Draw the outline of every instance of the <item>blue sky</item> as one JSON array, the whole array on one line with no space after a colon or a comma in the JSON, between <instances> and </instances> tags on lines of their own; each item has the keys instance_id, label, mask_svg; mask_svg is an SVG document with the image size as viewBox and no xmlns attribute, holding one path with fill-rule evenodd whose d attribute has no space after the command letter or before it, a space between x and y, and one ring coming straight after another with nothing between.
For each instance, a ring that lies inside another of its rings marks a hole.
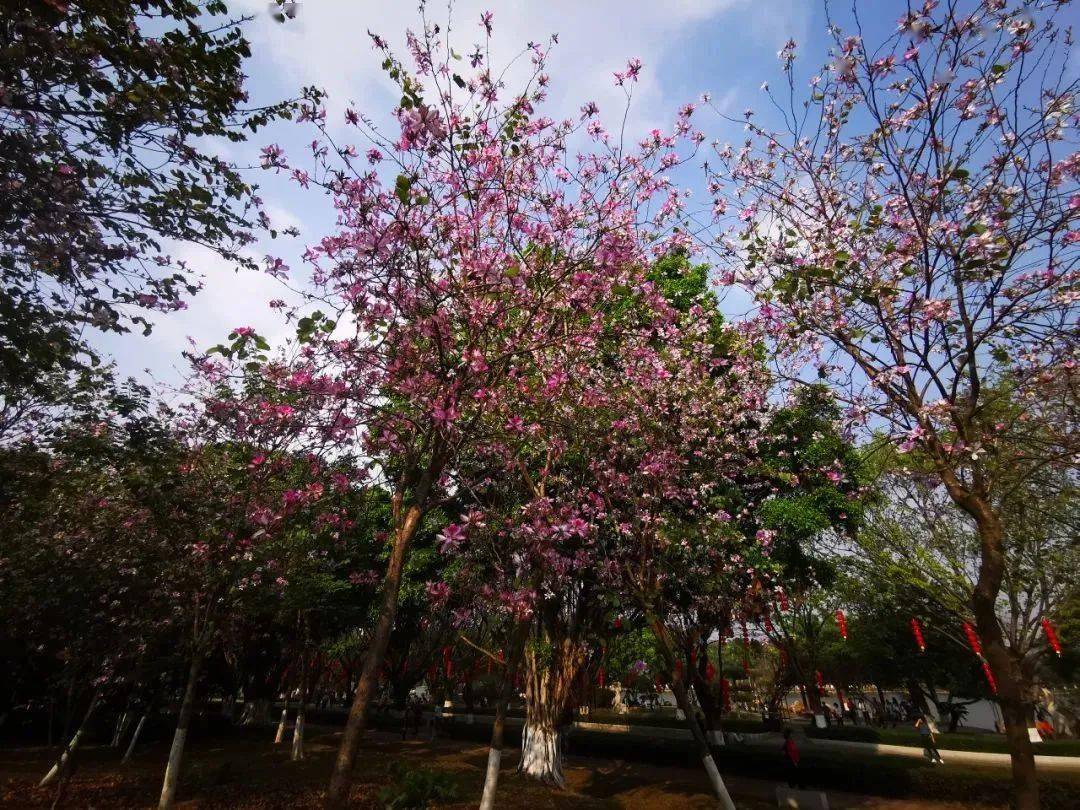
<instances>
[{"instance_id":1,"label":"blue sky","mask_svg":"<svg viewBox=\"0 0 1080 810\"><path fill-rule=\"evenodd\" d=\"M462 52L481 38L480 12L489 8L494 14L493 62L505 61L532 40L544 41L554 31L560 38L550 58L551 91L547 114L555 118L574 114L585 101L595 100L610 127L626 105L611 76L631 57L639 57L645 66L627 123L633 136L657 125L668 128L678 107L709 90L716 105L736 115L749 106L767 115L767 103L760 88L762 81L781 82L777 52L789 37L798 41L803 78L829 59L823 0L461 0L454 5L452 40ZM281 26L269 17L266 0L231 0L233 11L255 16L246 30L254 52L247 68L252 101L264 104L295 95L302 85L314 84L328 90L330 116L337 119L348 102L377 120L386 120L396 98L365 33L370 28L398 46L407 27L419 27L416 3L366 0L304 0L297 19ZM204 349L221 341L232 327L249 324L272 339L284 339L290 331L267 305L274 298L291 298L277 281L260 273L234 273L228 264L204 250L179 245L174 252L204 276L205 287L184 312L158 316L152 336L102 336L95 344L115 359L120 373L169 384L180 380L183 364L179 354L191 342ZM304 246L329 231L333 218L318 191L304 192L291 183L256 169L252 171L268 210L279 225L296 225L302 233L297 239L264 239L254 247L255 256L281 255L301 278L304 272L298 258ZM314 134L304 126L284 122L259 132L245 144L222 147L224 155L241 165L256 165L258 149L274 141L297 155ZM868 35L891 32L907 4L902 0L864 0L860 5ZM697 122L713 139L736 142L742 130L707 113ZM428 7L431 18L446 19L446 5L436 0ZM694 185L700 178L692 172L679 179ZM850 22L845 2L839 21Z\"/></svg>"}]
</instances>

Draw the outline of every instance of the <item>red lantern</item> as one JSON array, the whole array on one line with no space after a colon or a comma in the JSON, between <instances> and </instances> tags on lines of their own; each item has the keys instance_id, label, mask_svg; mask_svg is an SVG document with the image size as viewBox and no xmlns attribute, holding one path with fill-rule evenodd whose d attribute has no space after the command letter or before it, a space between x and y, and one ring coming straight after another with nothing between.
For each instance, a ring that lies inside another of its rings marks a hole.
<instances>
[{"instance_id":1,"label":"red lantern","mask_svg":"<svg viewBox=\"0 0 1080 810\"><path fill-rule=\"evenodd\" d=\"M720 682L722 703L724 712L731 712L730 689L730 685L727 678L721 678Z\"/></svg>"},{"instance_id":2,"label":"red lantern","mask_svg":"<svg viewBox=\"0 0 1080 810\"><path fill-rule=\"evenodd\" d=\"M969 644L972 650L976 655L981 657L983 653L980 641L976 632L972 625L966 622L963 625L963 629Z\"/></svg>"},{"instance_id":3,"label":"red lantern","mask_svg":"<svg viewBox=\"0 0 1080 810\"><path fill-rule=\"evenodd\" d=\"M708 683L712 682L715 676L716 672L713 665L710 661L706 666L705 671L705 678Z\"/></svg>"},{"instance_id":4,"label":"red lantern","mask_svg":"<svg viewBox=\"0 0 1080 810\"><path fill-rule=\"evenodd\" d=\"M844 612L838 609L835 614L836 619L841 637L845 642L848 636L846 618Z\"/></svg>"},{"instance_id":5,"label":"red lantern","mask_svg":"<svg viewBox=\"0 0 1080 810\"><path fill-rule=\"evenodd\" d=\"M920 653L925 653L926 648L920 624L916 618L912 618L910 624L915 641L919 649Z\"/></svg>"},{"instance_id":6,"label":"red lantern","mask_svg":"<svg viewBox=\"0 0 1080 810\"><path fill-rule=\"evenodd\" d=\"M819 671L815 671L815 677L816 685L820 695L824 695L824 682L822 673Z\"/></svg>"},{"instance_id":7,"label":"red lantern","mask_svg":"<svg viewBox=\"0 0 1080 810\"><path fill-rule=\"evenodd\" d=\"M992 694L997 694L997 687L995 678L987 661L983 660L982 663L982 668Z\"/></svg>"},{"instance_id":8,"label":"red lantern","mask_svg":"<svg viewBox=\"0 0 1080 810\"><path fill-rule=\"evenodd\" d=\"M1062 646L1053 627L1048 619L1042 618L1041 623L1048 643L1058 657L1062 656Z\"/></svg>"}]
</instances>

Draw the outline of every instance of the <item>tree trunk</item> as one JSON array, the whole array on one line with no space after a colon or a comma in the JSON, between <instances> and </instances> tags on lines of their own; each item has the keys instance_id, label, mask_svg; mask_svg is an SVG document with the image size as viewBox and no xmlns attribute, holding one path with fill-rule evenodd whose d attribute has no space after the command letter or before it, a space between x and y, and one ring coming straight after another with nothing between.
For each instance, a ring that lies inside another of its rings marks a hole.
<instances>
[{"instance_id":1,"label":"tree trunk","mask_svg":"<svg viewBox=\"0 0 1080 810\"><path fill-rule=\"evenodd\" d=\"M62 776L67 770L73 757L79 746L89 721L98 707L101 694L95 690L83 719L75 733L65 747L57 761L39 783L39 787L43 787L49 784L58 776Z\"/></svg>"},{"instance_id":2,"label":"tree trunk","mask_svg":"<svg viewBox=\"0 0 1080 810\"><path fill-rule=\"evenodd\" d=\"M286 698L278 725L274 742L275 745L279 744L283 741L288 718L288 699Z\"/></svg>"},{"instance_id":3,"label":"tree trunk","mask_svg":"<svg viewBox=\"0 0 1080 810\"><path fill-rule=\"evenodd\" d=\"M526 679L526 723L522 738L522 752L518 767L518 772L547 784L562 788L565 784L563 769L563 738L562 729L573 695L573 686L586 659L586 649L582 640L567 638L555 641L545 635L545 646L550 652L550 659L530 648L525 655Z\"/></svg>"},{"instance_id":4,"label":"tree trunk","mask_svg":"<svg viewBox=\"0 0 1080 810\"><path fill-rule=\"evenodd\" d=\"M369 705L376 687L398 607L398 598L406 554L423 515L422 509L415 504L410 506L400 526L395 533L395 539L383 588L383 602L378 622L365 658L332 774L324 805L329 810L344 807L347 803L352 780L352 772L362 736L366 728ZM418 502L426 501L426 496L417 498Z\"/></svg>"},{"instance_id":5,"label":"tree trunk","mask_svg":"<svg viewBox=\"0 0 1080 810\"><path fill-rule=\"evenodd\" d=\"M137 743L142 731L148 715L145 711L140 717L139 721L134 731L127 749L121 761L125 763L131 759Z\"/></svg>"},{"instance_id":6,"label":"tree trunk","mask_svg":"<svg viewBox=\"0 0 1080 810\"><path fill-rule=\"evenodd\" d=\"M875 684L879 702L879 710L878 715L880 724L884 727L886 718L886 696L880 684L876 683Z\"/></svg>"},{"instance_id":7,"label":"tree trunk","mask_svg":"<svg viewBox=\"0 0 1080 810\"><path fill-rule=\"evenodd\" d=\"M707 739L701 727L683 681L679 676L673 678L672 689L678 706L685 715L687 725L698 749L699 756L718 799L726 810L735 810L734 804L717 768ZM654 617L650 617L658 650L665 662L672 672L677 672L675 653L668 640L670 636L661 622Z\"/></svg>"},{"instance_id":8,"label":"tree trunk","mask_svg":"<svg viewBox=\"0 0 1080 810\"><path fill-rule=\"evenodd\" d=\"M294 732L292 741L291 758L295 762L303 759L305 755L304 748L304 737L306 708L306 704L302 701L299 705L296 712Z\"/></svg>"},{"instance_id":9,"label":"tree trunk","mask_svg":"<svg viewBox=\"0 0 1080 810\"><path fill-rule=\"evenodd\" d=\"M179 779L186 740L194 710L195 698L198 677L202 661L201 653L194 653L192 659L187 682L178 717L177 725L169 756L159 803L159 810L170 810L174 805Z\"/></svg>"},{"instance_id":10,"label":"tree trunk","mask_svg":"<svg viewBox=\"0 0 1080 810\"><path fill-rule=\"evenodd\" d=\"M126 709L118 716L110 746L113 748L118 748L123 734L126 729L128 721L129 713Z\"/></svg>"},{"instance_id":11,"label":"tree trunk","mask_svg":"<svg viewBox=\"0 0 1080 810\"><path fill-rule=\"evenodd\" d=\"M509 702L514 690L514 685L520 660L520 651L529 625L522 623L512 640L509 657L504 669L492 732L483 792L479 810L494 810L503 750L505 725Z\"/></svg>"},{"instance_id":12,"label":"tree trunk","mask_svg":"<svg viewBox=\"0 0 1080 810\"><path fill-rule=\"evenodd\" d=\"M972 608L985 656L997 683L998 696L1005 724L1006 737L1011 759L1016 810L1038 810L1040 803L1034 751L1028 732L1029 710L1022 687L1022 675L1005 644L996 612L996 604L1005 571L1004 528L988 502L980 498L973 498L968 512L975 518L981 546L981 557L978 578L972 594Z\"/></svg>"},{"instance_id":13,"label":"tree trunk","mask_svg":"<svg viewBox=\"0 0 1080 810\"><path fill-rule=\"evenodd\" d=\"M714 761L709 744L701 728L683 682L676 678L672 684L672 688L678 705L685 715L687 724L697 746L700 757L714 791L725 810L735 810L735 806Z\"/></svg>"}]
</instances>

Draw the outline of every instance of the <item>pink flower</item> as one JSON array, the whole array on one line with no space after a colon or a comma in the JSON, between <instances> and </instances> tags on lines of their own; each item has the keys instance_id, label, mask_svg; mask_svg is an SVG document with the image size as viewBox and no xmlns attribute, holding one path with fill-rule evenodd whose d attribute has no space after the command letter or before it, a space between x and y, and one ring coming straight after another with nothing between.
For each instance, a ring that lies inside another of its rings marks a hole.
<instances>
[{"instance_id":1,"label":"pink flower","mask_svg":"<svg viewBox=\"0 0 1080 810\"><path fill-rule=\"evenodd\" d=\"M440 543L439 549L441 553L447 554L456 551L466 538L466 531L461 525L455 524L449 524L437 538Z\"/></svg>"},{"instance_id":2,"label":"pink flower","mask_svg":"<svg viewBox=\"0 0 1080 810\"><path fill-rule=\"evenodd\" d=\"M450 586L444 582L429 582L426 586L426 591L431 602L440 607L444 605L449 599L451 592Z\"/></svg>"}]
</instances>

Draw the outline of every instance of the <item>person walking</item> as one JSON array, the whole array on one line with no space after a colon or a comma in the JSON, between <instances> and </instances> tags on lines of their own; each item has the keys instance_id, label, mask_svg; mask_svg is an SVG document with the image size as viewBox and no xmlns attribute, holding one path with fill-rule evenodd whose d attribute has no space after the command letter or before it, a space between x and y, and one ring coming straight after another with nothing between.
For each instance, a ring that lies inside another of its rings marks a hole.
<instances>
[{"instance_id":1,"label":"person walking","mask_svg":"<svg viewBox=\"0 0 1080 810\"><path fill-rule=\"evenodd\" d=\"M931 763L936 764L943 764L943 760L938 750L931 721L924 714L916 720L915 726L918 730L922 738L925 752Z\"/></svg>"},{"instance_id":2,"label":"person walking","mask_svg":"<svg viewBox=\"0 0 1080 810\"><path fill-rule=\"evenodd\" d=\"M805 788L799 764L800 760L799 750L792 736L791 728L785 728L783 732L783 744L782 749L785 760L785 768L789 788Z\"/></svg>"}]
</instances>

